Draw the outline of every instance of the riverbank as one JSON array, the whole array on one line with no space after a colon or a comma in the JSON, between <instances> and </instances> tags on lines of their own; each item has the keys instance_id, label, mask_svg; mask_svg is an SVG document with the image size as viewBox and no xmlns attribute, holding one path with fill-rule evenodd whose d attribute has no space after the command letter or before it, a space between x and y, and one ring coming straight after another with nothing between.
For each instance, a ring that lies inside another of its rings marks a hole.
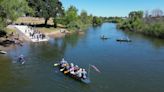
<instances>
[{"instance_id":1,"label":"riverbank","mask_svg":"<svg viewBox=\"0 0 164 92\"><path fill-rule=\"evenodd\" d=\"M55 38L59 38L63 37L67 34L71 34L75 32L76 32L77 29L73 29L67 28L63 25L59 24L57 24L57 28L54 28L53 25L53 18L50 18L47 23L47 26L49 27L45 27L44 22L45 22L44 18L34 17L20 17L13 23L15 24L22 25L26 25L31 26L35 29L47 35ZM82 30L84 30L83 28Z\"/></svg>"},{"instance_id":2,"label":"riverbank","mask_svg":"<svg viewBox=\"0 0 164 92\"><path fill-rule=\"evenodd\" d=\"M164 17L160 16L152 17L143 17L143 12L141 11L133 11L135 12L131 12L130 11L129 16L128 18L123 20L118 23L117 24L117 28L127 31L135 32L150 36L158 38L164 39Z\"/></svg>"},{"instance_id":3,"label":"riverbank","mask_svg":"<svg viewBox=\"0 0 164 92\"><path fill-rule=\"evenodd\" d=\"M18 38L23 42L27 42L31 41L28 37L23 34L25 33L23 33L19 30L16 28L15 29L15 25L26 25L31 27L35 30L37 30L37 31L42 33L50 37L57 38L61 38L66 36L64 35L69 35L74 33L77 32L81 35L84 34L84 29L85 31L88 27L89 28L90 25L86 24L82 25L80 25L80 29L77 29L67 28L64 26L60 24L57 24L57 28L54 28L53 25L53 19L51 18L49 19L47 23L48 23L48 27L45 27L44 24L44 18L32 17L21 17L17 19L12 25L8 25L5 30L7 33L7 35L13 34L11 38L10 39ZM1 49L2 50L6 50L11 48L13 48L9 46L5 47L1 46L0 50Z\"/></svg>"}]
</instances>

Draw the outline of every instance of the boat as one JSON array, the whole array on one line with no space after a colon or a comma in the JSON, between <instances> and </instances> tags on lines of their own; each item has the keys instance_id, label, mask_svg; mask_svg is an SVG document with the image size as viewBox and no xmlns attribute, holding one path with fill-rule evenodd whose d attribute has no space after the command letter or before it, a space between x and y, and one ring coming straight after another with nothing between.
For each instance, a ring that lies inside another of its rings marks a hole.
<instances>
[{"instance_id":1,"label":"boat","mask_svg":"<svg viewBox=\"0 0 164 92\"><path fill-rule=\"evenodd\" d=\"M26 61L24 56L22 55L20 55L17 60L19 62L23 65Z\"/></svg>"},{"instance_id":2,"label":"boat","mask_svg":"<svg viewBox=\"0 0 164 92\"><path fill-rule=\"evenodd\" d=\"M7 52L0 50L0 54L7 54Z\"/></svg>"},{"instance_id":3,"label":"boat","mask_svg":"<svg viewBox=\"0 0 164 92\"><path fill-rule=\"evenodd\" d=\"M116 39L116 41L121 42L131 42L133 41L128 38L119 38L121 39Z\"/></svg>"},{"instance_id":4,"label":"boat","mask_svg":"<svg viewBox=\"0 0 164 92\"><path fill-rule=\"evenodd\" d=\"M74 75L69 72L65 73L67 70L62 70L61 64L57 63L58 64L54 64L55 67L58 66L59 70L64 74L67 76L68 76L74 79L82 82L83 83L87 84L91 83L91 82L88 76L86 76L88 77L84 79L84 78L79 77L76 75Z\"/></svg>"},{"instance_id":5,"label":"boat","mask_svg":"<svg viewBox=\"0 0 164 92\"><path fill-rule=\"evenodd\" d=\"M105 40L109 39L109 38L103 35L99 37L103 40Z\"/></svg>"}]
</instances>

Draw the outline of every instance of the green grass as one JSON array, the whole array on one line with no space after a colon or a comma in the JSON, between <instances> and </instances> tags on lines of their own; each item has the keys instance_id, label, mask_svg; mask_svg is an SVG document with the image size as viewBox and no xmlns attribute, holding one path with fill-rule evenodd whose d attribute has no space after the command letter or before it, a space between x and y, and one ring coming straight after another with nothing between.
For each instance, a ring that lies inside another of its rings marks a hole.
<instances>
[{"instance_id":1,"label":"green grass","mask_svg":"<svg viewBox=\"0 0 164 92\"><path fill-rule=\"evenodd\" d=\"M12 32L15 33L16 31L16 29L5 28L5 32L6 30L7 34L11 34Z\"/></svg>"}]
</instances>

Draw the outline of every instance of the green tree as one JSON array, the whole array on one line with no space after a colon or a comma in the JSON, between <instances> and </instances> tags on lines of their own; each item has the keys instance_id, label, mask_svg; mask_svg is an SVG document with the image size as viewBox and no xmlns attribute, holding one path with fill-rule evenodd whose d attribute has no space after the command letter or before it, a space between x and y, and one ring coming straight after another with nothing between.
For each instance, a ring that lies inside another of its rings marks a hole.
<instances>
[{"instance_id":1,"label":"green tree","mask_svg":"<svg viewBox=\"0 0 164 92\"><path fill-rule=\"evenodd\" d=\"M19 17L24 15L25 13L31 11L29 12L33 11L28 7L28 4L26 0L4 0L2 1L1 1L0 5L6 15L5 18L10 20L13 21L17 19ZM4 17L3 15L2 17Z\"/></svg>"},{"instance_id":2,"label":"green tree","mask_svg":"<svg viewBox=\"0 0 164 92\"><path fill-rule=\"evenodd\" d=\"M27 12L32 13L32 9L28 7L28 4L26 0L0 0L0 29L2 29L7 26L8 23L11 22L15 21L18 17L25 15Z\"/></svg>"},{"instance_id":3,"label":"green tree","mask_svg":"<svg viewBox=\"0 0 164 92\"><path fill-rule=\"evenodd\" d=\"M88 15L86 11L84 10L83 9L80 15L80 18L83 23L85 24L89 22L88 17Z\"/></svg>"},{"instance_id":4,"label":"green tree","mask_svg":"<svg viewBox=\"0 0 164 92\"><path fill-rule=\"evenodd\" d=\"M130 19L135 20L137 18L141 18L139 19L143 18L143 11L133 11L129 13L129 18L132 18Z\"/></svg>"},{"instance_id":5,"label":"green tree","mask_svg":"<svg viewBox=\"0 0 164 92\"><path fill-rule=\"evenodd\" d=\"M72 22L75 22L77 20L78 16L77 12L79 11L75 8L77 7L71 6L70 6L66 12L65 15L66 19L65 17L67 24L68 24Z\"/></svg>"},{"instance_id":6,"label":"green tree","mask_svg":"<svg viewBox=\"0 0 164 92\"><path fill-rule=\"evenodd\" d=\"M98 17L94 16L92 22L93 25L98 25L102 23L102 19Z\"/></svg>"},{"instance_id":7,"label":"green tree","mask_svg":"<svg viewBox=\"0 0 164 92\"><path fill-rule=\"evenodd\" d=\"M62 4L59 0L28 0L30 8L31 6L33 10L34 8L35 14L35 16L43 17L45 20L45 25L47 25L47 23L49 19L49 18L54 17L52 18L56 18L57 15L63 11ZM56 27L56 20L54 20L55 23L54 24Z\"/></svg>"}]
</instances>

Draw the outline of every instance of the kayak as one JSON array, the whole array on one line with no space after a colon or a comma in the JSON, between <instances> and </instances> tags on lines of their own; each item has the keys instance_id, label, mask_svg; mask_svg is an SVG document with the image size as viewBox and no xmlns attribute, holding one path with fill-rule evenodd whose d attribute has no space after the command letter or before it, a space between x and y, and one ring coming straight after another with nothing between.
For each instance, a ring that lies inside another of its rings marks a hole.
<instances>
[{"instance_id":1,"label":"kayak","mask_svg":"<svg viewBox=\"0 0 164 92\"><path fill-rule=\"evenodd\" d=\"M6 54L8 52L2 51L0 51L0 54Z\"/></svg>"},{"instance_id":2,"label":"kayak","mask_svg":"<svg viewBox=\"0 0 164 92\"><path fill-rule=\"evenodd\" d=\"M63 71L61 71L62 69L60 65L61 64L54 64L54 66L58 66L60 71L67 76L68 76L74 79L82 82L83 83L87 84L91 83L90 79L88 77L84 79L84 78L79 77L68 72L69 73L65 73L63 69Z\"/></svg>"},{"instance_id":3,"label":"kayak","mask_svg":"<svg viewBox=\"0 0 164 92\"><path fill-rule=\"evenodd\" d=\"M106 40L110 38L105 37L101 37L101 39Z\"/></svg>"},{"instance_id":4,"label":"kayak","mask_svg":"<svg viewBox=\"0 0 164 92\"><path fill-rule=\"evenodd\" d=\"M122 42L133 42L129 39L118 39L115 41Z\"/></svg>"},{"instance_id":5,"label":"kayak","mask_svg":"<svg viewBox=\"0 0 164 92\"><path fill-rule=\"evenodd\" d=\"M106 40L110 38L104 36L100 36L101 39Z\"/></svg>"}]
</instances>

